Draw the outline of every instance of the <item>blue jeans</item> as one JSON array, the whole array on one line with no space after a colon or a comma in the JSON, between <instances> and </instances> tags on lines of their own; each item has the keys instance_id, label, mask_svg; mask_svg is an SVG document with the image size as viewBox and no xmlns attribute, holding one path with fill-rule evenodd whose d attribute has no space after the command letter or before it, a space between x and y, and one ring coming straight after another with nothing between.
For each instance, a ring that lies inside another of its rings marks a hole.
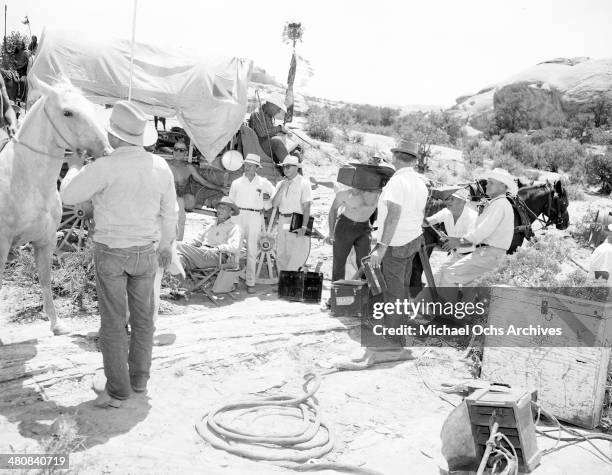
<instances>
[{"instance_id":1,"label":"blue jeans","mask_svg":"<svg viewBox=\"0 0 612 475\"><path fill-rule=\"evenodd\" d=\"M131 387L145 387L149 377L152 355L154 327L153 319L154 311L154 281L157 268L157 253L153 244L126 248L111 248L103 244L95 243L95 262L98 303L101 319L99 341L103 359L105 375L107 379L106 390L110 396L120 400L128 398L131 393ZM129 345L125 326L126 318L126 294L130 313L131 337Z\"/></svg>"}]
</instances>

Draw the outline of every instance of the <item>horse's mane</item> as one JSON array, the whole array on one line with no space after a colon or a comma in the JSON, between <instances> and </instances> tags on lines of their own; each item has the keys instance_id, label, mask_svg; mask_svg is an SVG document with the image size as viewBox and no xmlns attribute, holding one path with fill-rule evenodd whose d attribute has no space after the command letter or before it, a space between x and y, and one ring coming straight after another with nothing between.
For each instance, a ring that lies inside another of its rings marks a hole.
<instances>
[{"instance_id":1,"label":"horse's mane","mask_svg":"<svg viewBox=\"0 0 612 475\"><path fill-rule=\"evenodd\" d=\"M66 93L75 92L73 93L83 94L81 90L72 84L68 78L64 76L60 76L60 78L54 83L52 87L57 90L57 92L61 94Z\"/></svg>"}]
</instances>

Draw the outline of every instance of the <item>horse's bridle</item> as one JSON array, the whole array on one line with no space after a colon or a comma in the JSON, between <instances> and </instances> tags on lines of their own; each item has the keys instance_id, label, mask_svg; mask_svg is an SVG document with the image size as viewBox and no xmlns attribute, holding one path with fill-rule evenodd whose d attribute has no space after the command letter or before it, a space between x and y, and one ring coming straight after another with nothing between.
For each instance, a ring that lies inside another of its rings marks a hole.
<instances>
[{"instance_id":1,"label":"horse's bridle","mask_svg":"<svg viewBox=\"0 0 612 475\"><path fill-rule=\"evenodd\" d=\"M522 204L526 210L530 213L534 220L541 222L544 226L546 228L553 224L558 224L559 219L561 214L560 205L560 196L556 190L548 184L543 185L547 189L548 201L545 214L546 220L539 218L527 205L524 200L521 199ZM556 194L557 195L556 212L555 221L550 217L553 206L553 200Z\"/></svg>"},{"instance_id":2,"label":"horse's bridle","mask_svg":"<svg viewBox=\"0 0 612 475\"><path fill-rule=\"evenodd\" d=\"M70 143L61 132L53 121L45 106L47 104L43 104L42 106L44 114L55 132L64 143L64 145L68 146L63 149L72 147ZM39 154L47 156L54 158L61 158L57 156L41 150L38 150L30 145L20 140L19 141L15 135L12 140L33 152ZM62 145L55 144L59 147Z\"/></svg>"}]
</instances>

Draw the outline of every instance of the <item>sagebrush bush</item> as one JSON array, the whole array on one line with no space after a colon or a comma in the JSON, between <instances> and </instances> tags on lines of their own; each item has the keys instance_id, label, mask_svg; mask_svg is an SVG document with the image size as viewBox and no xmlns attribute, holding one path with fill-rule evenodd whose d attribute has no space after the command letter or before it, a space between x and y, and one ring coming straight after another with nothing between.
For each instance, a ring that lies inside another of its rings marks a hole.
<instances>
[{"instance_id":1,"label":"sagebrush bush","mask_svg":"<svg viewBox=\"0 0 612 475\"><path fill-rule=\"evenodd\" d=\"M609 148L605 155L598 155L592 154L587 157L584 163L585 173L586 178L589 184L601 186L601 192L609 195L612 190L612 152Z\"/></svg>"},{"instance_id":2,"label":"sagebrush bush","mask_svg":"<svg viewBox=\"0 0 612 475\"><path fill-rule=\"evenodd\" d=\"M312 107L308 110L306 118L307 120L305 130L311 137L326 142L331 142L334 135L331 126L329 113L326 109L318 107Z\"/></svg>"},{"instance_id":3,"label":"sagebrush bush","mask_svg":"<svg viewBox=\"0 0 612 475\"><path fill-rule=\"evenodd\" d=\"M612 130L608 130L603 128L593 128L590 133L592 143L600 145L612 145Z\"/></svg>"},{"instance_id":4,"label":"sagebrush bush","mask_svg":"<svg viewBox=\"0 0 612 475\"><path fill-rule=\"evenodd\" d=\"M594 225L596 216L598 209L592 206L589 206L584 214L581 219L577 221L573 221L570 226L569 231L572 237L577 241L583 244L587 242Z\"/></svg>"},{"instance_id":5,"label":"sagebrush bush","mask_svg":"<svg viewBox=\"0 0 612 475\"><path fill-rule=\"evenodd\" d=\"M580 143L565 139L556 139L546 141L538 146L538 154L543 166L551 171L556 172L560 170L568 171L578 162L584 159L586 152L584 148Z\"/></svg>"},{"instance_id":6,"label":"sagebrush bush","mask_svg":"<svg viewBox=\"0 0 612 475\"><path fill-rule=\"evenodd\" d=\"M538 148L530 142L529 138L522 134L518 133L509 133L505 135L501 141L501 147L503 152L511 155L515 159L526 166L539 168Z\"/></svg>"},{"instance_id":7,"label":"sagebrush bush","mask_svg":"<svg viewBox=\"0 0 612 475\"><path fill-rule=\"evenodd\" d=\"M568 198L570 201L584 201L585 197L585 194L582 186L578 184L569 184L565 186L567 192Z\"/></svg>"},{"instance_id":8,"label":"sagebrush bush","mask_svg":"<svg viewBox=\"0 0 612 475\"><path fill-rule=\"evenodd\" d=\"M572 247L571 243L559 236L546 235L537 241L533 241L518 249L516 253L506 256L500 265L494 270L484 275L477 281L477 285L482 286L508 285L522 287L534 287L561 286L563 281L560 277L561 265L570 253Z\"/></svg>"},{"instance_id":9,"label":"sagebrush bush","mask_svg":"<svg viewBox=\"0 0 612 475\"><path fill-rule=\"evenodd\" d=\"M493 161L493 168L499 167L505 169L510 173L515 176L520 175L524 173L524 168L523 164L516 159L510 154L506 153L501 153L494 156Z\"/></svg>"}]
</instances>

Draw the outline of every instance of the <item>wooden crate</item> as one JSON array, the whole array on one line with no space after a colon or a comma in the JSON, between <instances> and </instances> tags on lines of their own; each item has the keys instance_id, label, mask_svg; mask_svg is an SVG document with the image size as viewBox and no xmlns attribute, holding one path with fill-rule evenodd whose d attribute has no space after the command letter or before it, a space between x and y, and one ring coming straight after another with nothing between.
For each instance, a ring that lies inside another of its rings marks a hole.
<instances>
[{"instance_id":1,"label":"wooden crate","mask_svg":"<svg viewBox=\"0 0 612 475\"><path fill-rule=\"evenodd\" d=\"M488 324L498 327L510 324L521 326L542 324L563 328L565 336L556 341L569 346L544 347L551 341L534 339L532 347L511 347L514 337L504 336L486 336L483 359L482 377L493 382L506 383L514 387L535 388L542 407L560 419L589 429L598 425L604 400L606 379L611 354L609 336L612 323L612 304L574 298L525 288L501 288L492 290ZM576 346L577 342L591 346Z\"/></svg>"}]
</instances>

